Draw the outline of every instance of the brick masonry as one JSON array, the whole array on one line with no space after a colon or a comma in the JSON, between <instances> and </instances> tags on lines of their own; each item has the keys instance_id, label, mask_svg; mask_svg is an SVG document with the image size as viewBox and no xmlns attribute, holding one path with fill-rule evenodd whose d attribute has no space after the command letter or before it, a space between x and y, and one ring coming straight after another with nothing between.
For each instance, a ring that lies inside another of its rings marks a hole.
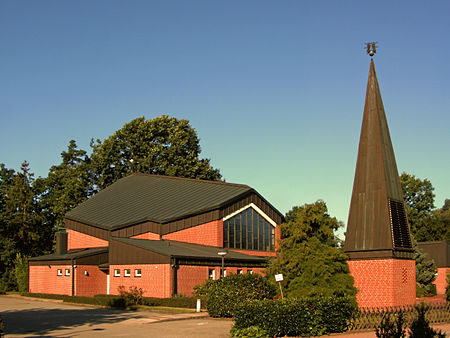
<instances>
[{"instance_id":1,"label":"brick masonry","mask_svg":"<svg viewBox=\"0 0 450 338\"><path fill-rule=\"evenodd\" d=\"M107 274L99 269L97 266L87 265L78 265L76 269L75 276L75 296L93 296L99 294L107 294Z\"/></svg>"},{"instance_id":2,"label":"brick masonry","mask_svg":"<svg viewBox=\"0 0 450 338\"><path fill-rule=\"evenodd\" d=\"M223 246L223 220L217 220L210 222L206 223L193 227L172 233L163 236L163 239L172 240L205 245L221 247Z\"/></svg>"},{"instance_id":3,"label":"brick masonry","mask_svg":"<svg viewBox=\"0 0 450 338\"><path fill-rule=\"evenodd\" d=\"M448 273L450 273L450 268L438 268L438 271L436 279L434 283L436 286L437 295L438 294L445 294L447 284L446 279L447 272Z\"/></svg>"},{"instance_id":4,"label":"brick masonry","mask_svg":"<svg viewBox=\"0 0 450 338\"><path fill-rule=\"evenodd\" d=\"M29 292L34 293L48 293L66 295L72 295L72 269L71 265L42 265L40 266L29 266ZM61 270L62 275L58 277L58 270ZM66 270L69 270L70 275L66 275Z\"/></svg>"},{"instance_id":5,"label":"brick masonry","mask_svg":"<svg viewBox=\"0 0 450 338\"><path fill-rule=\"evenodd\" d=\"M137 239L155 240L160 240L160 235L155 233L149 232L138 235L134 236L133 236L130 238Z\"/></svg>"},{"instance_id":6,"label":"brick masonry","mask_svg":"<svg viewBox=\"0 0 450 338\"><path fill-rule=\"evenodd\" d=\"M351 260L348 262L351 274L355 280L355 286L358 290L357 299L360 307L374 307L389 306L410 305L415 304L416 297L415 260L387 259L370 259L368 260Z\"/></svg>"},{"instance_id":7,"label":"brick masonry","mask_svg":"<svg viewBox=\"0 0 450 338\"><path fill-rule=\"evenodd\" d=\"M123 285L127 291L131 287L143 288L145 298L146 297L169 298L172 296L172 272L169 264L139 264L134 265L110 265L110 294L119 294L118 287ZM135 269L141 269L141 277L135 277ZM114 274L115 269L120 269L120 277L115 277ZM130 277L125 277L125 269L130 269Z\"/></svg>"},{"instance_id":8,"label":"brick masonry","mask_svg":"<svg viewBox=\"0 0 450 338\"><path fill-rule=\"evenodd\" d=\"M108 241L103 240L92 236L88 235L69 229L67 229L68 235L68 250L85 248L98 247L106 247L109 245Z\"/></svg>"}]
</instances>

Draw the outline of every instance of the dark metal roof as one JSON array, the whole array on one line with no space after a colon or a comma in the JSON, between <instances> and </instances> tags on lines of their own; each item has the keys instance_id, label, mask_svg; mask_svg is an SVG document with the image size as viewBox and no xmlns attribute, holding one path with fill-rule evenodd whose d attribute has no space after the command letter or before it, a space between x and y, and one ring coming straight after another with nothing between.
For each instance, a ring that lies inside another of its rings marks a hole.
<instances>
[{"instance_id":1,"label":"dark metal roof","mask_svg":"<svg viewBox=\"0 0 450 338\"><path fill-rule=\"evenodd\" d=\"M183 258L197 258L217 260L221 260L218 252L223 249L216 247L169 240L155 240L135 239L114 237L113 239L134 246L170 257ZM266 261L267 257L254 256L228 250L228 254L224 257L228 261L237 260L241 261L262 262Z\"/></svg>"},{"instance_id":2,"label":"dark metal roof","mask_svg":"<svg viewBox=\"0 0 450 338\"><path fill-rule=\"evenodd\" d=\"M412 249L410 233L405 211L402 191L399 179L394 153L373 60L371 59L367 88L365 105L352 195L344 249L350 258L361 258L394 257L409 258Z\"/></svg>"},{"instance_id":3,"label":"dark metal roof","mask_svg":"<svg viewBox=\"0 0 450 338\"><path fill-rule=\"evenodd\" d=\"M206 181L157 175L139 174L135 173L116 182L98 193L66 214L67 219L110 230L147 221L159 223L165 223L204 212L219 208L254 190L250 186L213 181Z\"/></svg>"},{"instance_id":4,"label":"dark metal roof","mask_svg":"<svg viewBox=\"0 0 450 338\"><path fill-rule=\"evenodd\" d=\"M100 248L95 248L79 249L71 250L65 254L56 254L56 253L35 257L29 259L29 261L45 261L66 260L77 259L90 256L108 252L108 247L102 247Z\"/></svg>"}]
</instances>

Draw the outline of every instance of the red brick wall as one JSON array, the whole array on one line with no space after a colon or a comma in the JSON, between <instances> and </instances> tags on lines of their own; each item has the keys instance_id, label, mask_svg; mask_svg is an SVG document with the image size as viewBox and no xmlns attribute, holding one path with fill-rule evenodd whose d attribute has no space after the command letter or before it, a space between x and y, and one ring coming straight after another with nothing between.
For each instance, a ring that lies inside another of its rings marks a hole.
<instances>
[{"instance_id":1,"label":"red brick wall","mask_svg":"<svg viewBox=\"0 0 450 338\"><path fill-rule=\"evenodd\" d=\"M373 259L371 260L352 260L348 262L351 274L355 280L355 287L359 290L357 296L358 303L360 307L392 306L415 304L415 260L385 259Z\"/></svg>"},{"instance_id":2,"label":"red brick wall","mask_svg":"<svg viewBox=\"0 0 450 338\"><path fill-rule=\"evenodd\" d=\"M76 269L75 282L76 287L75 296L93 296L99 294L107 294L107 274L101 271L97 266L87 265L78 265ZM88 275L85 274L87 271Z\"/></svg>"},{"instance_id":3,"label":"red brick wall","mask_svg":"<svg viewBox=\"0 0 450 338\"><path fill-rule=\"evenodd\" d=\"M221 267L190 266L181 265L177 272L177 293L182 294L186 296L192 296L193 288L197 285L201 284L209 278L209 269L214 268L215 272L215 279L219 279ZM264 275L262 271L265 269L261 268L245 268L225 267L226 276L237 273L237 269L242 269L244 274L250 270L261 275Z\"/></svg>"},{"instance_id":4,"label":"red brick wall","mask_svg":"<svg viewBox=\"0 0 450 338\"><path fill-rule=\"evenodd\" d=\"M447 284L446 280L446 276L447 272L450 273L450 268L438 268L438 274L434 283L436 286L437 294L445 294Z\"/></svg>"},{"instance_id":5,"label":"red brick wall","mask_svg":"<svg viewBox=\"0 0 450 338\"><path fill-rule=\"evenodd\" d=\"M172 274L170 264L143 264L137 265L110 265L110 294L118 294L118 287L123 285L127 291L129 288L135 286L144 290L144 297L171 298L172 294L172 280L171 278ZM131 277L124 277L124 269L131 269ZM141 269L142 277L135 277L135 269ZM120 277L114 277L114 269L120 269Z\"/></svg>"},{"instance_id":6,"label":"red brick wall","mask_svg":"<svg viewBox=\"0 0 450 338\"><path fill-rule=\"evenodd\" d=\"M171 233L163 236L163 240L164 239L172 240L205 245L221 247L223 246L223 220L217 220L190 228Z\"/></svg>"},{"instance_id":7,"label":"red brick wall","mask_svg":"<svg viewBox=\"0 0 450 338\"><path fill-rule=\"evenodd\" d=\"M73 230L67 229L68 235L68 250L75 249L85 248L98 247L107 247L109 242L89 235L87 235Z\"/></svg>"},{"instance_id":8,"label":"red brick wall","mask_svg":"<svg viewBox=\"0 0 450 338\"><path fill-rule=\"evenodd\" d=\"M146 233L134 236L133 236L130 238L141 239L154 240L158 240L160 239L160 235L155 233L149 232Z\"/></svg>"},{"instance_id":9,"label":"red brick wall","mask_svg":"<svg viewBox=\"0 0 450 338\"><path fill-rule=\"evenodd\" d=\"M50 268L47 264L43 266L29 266L29 292L34 293L46 293L53 294L72 295L72 276L65 276L65 270L69 269L72 274L72 269L70 265L51 265ZM58 269L62 269L62 276L58 276L57 273Z\"/></svg>"},{"instance_id":10,"label":"red brick wall","mask_svg":"<svg viewBox=\"0 0 450 338\"><path fill-rule=\"evenodd\" d=\"M208 273L210 268L203 266L183 266L178 267L177 274L177 293L182 294L186 296L192 296L192 292L194 287L204 282L209 277Z\"/></svg>"}]
</instances>

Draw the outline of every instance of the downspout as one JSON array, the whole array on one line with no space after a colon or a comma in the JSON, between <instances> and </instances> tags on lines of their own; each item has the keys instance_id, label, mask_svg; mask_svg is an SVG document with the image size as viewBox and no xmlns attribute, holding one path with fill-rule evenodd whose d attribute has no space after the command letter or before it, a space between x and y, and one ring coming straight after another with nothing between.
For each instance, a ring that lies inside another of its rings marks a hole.
<instances>
[{"instance_id":1,"label":"downspout","mask_svg":"<svg viewBox=\"0 0 450 338\"><path fill-rule=\"evenodd\" d=\"M71 295L74 296L75 294L74 290L75 278L75 269L74 260L75 259L71 258L72 274L72 290Z\"/></svg>"},{"instance_id":2,"label":"downspout","mask_svg":"<svg viewBox=\"0 0 450 338\"><path fill-rule=\"evenodd\" d=\"M172 268L172 297L174 297L177 293L177 270L178 268L176 258L172 258L171 266Z\"/></svg>"}]
</instances>

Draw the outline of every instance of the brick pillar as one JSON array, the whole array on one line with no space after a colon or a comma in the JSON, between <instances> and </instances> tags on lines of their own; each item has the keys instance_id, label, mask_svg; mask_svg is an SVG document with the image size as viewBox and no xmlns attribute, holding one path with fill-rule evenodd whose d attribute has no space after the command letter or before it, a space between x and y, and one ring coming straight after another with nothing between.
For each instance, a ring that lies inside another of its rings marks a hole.
<instances>
[{"instance_id":1,"label":"brick pillar","mask_svg":"<svg viewBox=\"0 0 450 338\"><path fill-rule=\"evenodd\" d=\"M390 306L411 305L415 304L416 296L416 278L415 261L408 259L399 259L389 258L387 259L370 259L352 260L348 261L350 272L355 280L355 287L358 289L357 300L360 307L381 307Z\"/></svg>"}]
</instances>

